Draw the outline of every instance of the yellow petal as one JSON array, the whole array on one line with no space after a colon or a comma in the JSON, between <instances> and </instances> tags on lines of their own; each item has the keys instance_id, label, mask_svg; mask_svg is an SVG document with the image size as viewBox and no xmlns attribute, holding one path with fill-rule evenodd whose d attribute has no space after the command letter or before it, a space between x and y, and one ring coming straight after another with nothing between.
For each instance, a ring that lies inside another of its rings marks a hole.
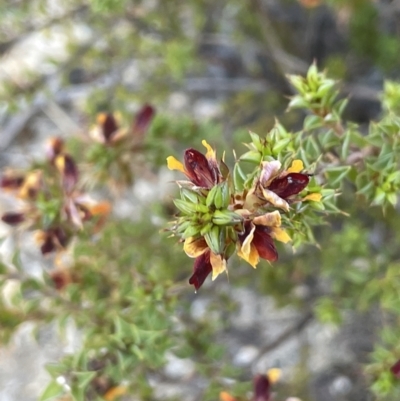
<instances>
[{"instance_id":1,"label":"yellow petal","mask_svg":"<svg viewBox=\"0 0 400 401\"><path fill-rule=\"evenodd\" d=\"M248 252L243 252L242 248L241 248L237 251L237 255L248 263L254 268L256 268L256 267L259 262L259 256L258 252L256 248L253 244L250 244Z\"/></svg>"},{"instance_id":2,"label":"yellow petal","mask_svg":"<svg viewBox=\"0 0 400 401\"><path fill-rule=\"evenodd\" d=\"M99 125L103 125L107 117L107 114L105 113L99 113L96 118L96 120Z\"/></svg>"},{"instance_id":3,"label":"yellow petal","mask_svg":"<svg viewBox=\"0 0 400 401\"><path fill-rule=\"evenodd\" d=\"M219 394L219 400L222 401L235 401L237 400L233 397L227 392L224 391Z\"/></svg>"},{"instance_id":4,"label":"yellow petal","mask_svg":"<svg viewBox=\"0 0 400 401\"><path fill-rule=\"evenodd\" d=\"M42 173L38 171L34 171L30 173L29 173L25 179L21 188L20 188L18 196L23 199L28 199L32 197L32 195L31 194L36 192L36 191L40 186L42 175Z\"/></svg>"},{"instance_id":5,"label":"yellow petal","mask_svg":"<svg viewBox=\"0 0 400 401\"><path fill-rule=\"evenodd\" d=\"M111 204L108 202L107 201L103 201L88 207L89 210L92 215L108 215L111 211Z\"/></svg>"},{"instance_id":6,"label":"yellow petal","mask_svg":"<svg viewBox=\"0 0 400 401\"><path fill-rule=\"evenodd\" d=\"M177 170L183 172L185 172L183 164L176 159L176 158L172 156L168 156L170 157L167 157L167 163L168 169L173 170Z\"/></svg>"},{"instance_id":7,"label":"yellow petal","mask_svg":"<svg viewBox=\"0 0 400 401\"><path fill-rule=\"evenodd\" d=\"M225 271L226 271L226 261L221 255L217 255L212 252L210 254L210 260L212 267L212 280L215 280L217 276Z\"/></svg>"},{"instance_id":8,"label":"yellow petal","mask_svg":"<svg viewBox=\"0 0 400 401\"><path fill-rule=\"evenodd\" d=\"M115 386L108 390L103 397L107 401L113 401L119 397L127 393L127 387L123 386Z\"/></svg>"},{"instance_id":9,"label":"yellow petal","mask_svg":"<svg viewBox=\"0 0 400 401\"><path fill-rule=\"evenodd\" d=\"M255 195L255 189L253 188L252 187L248 193L247 193L244 204L243 205L243 209L250 211L253 211L259 208L261 202L257 195Z\"/></svg>"},{"instance_id":10,"label":"yellow petal","mask_svg":"<svg viewBox=\"0 0 400 401\"><path fill-rule=\"evenodd\" d=\"M277 383L280 379L282 375L282 373L281 369L277 368L272 368L267 371L267 376L271 384L273 384Z\"/></svg>"},{"instance_id":11,"label":"yellow petal","mask_svg":"<svg viewBox=\"0 0 400 401\"><path fill-rule=\"evenodd\" d=\"M287 173L296 173L301 172L304 168L303 162L301 160L297 159L293 161L290 168L287 171Z\"/></svg>"},{"instance_id":12,"label":"yellow petal","mask_svg":"<svg viewBox=\"0 0 400 401\"><path fill-rule=\"evenodd\" d=\"M188 256L192 258L195 258L203 254L208 248L208 246L206 242L203 237L190 237L185 240L183 249Z\"/></svg>"},{"instance_id":13,"label":"yellow petal","mask_svg":"<svg viewBox=\"0 0 400 401\"><path fill-rule=\"evenodd\" d=\"M202 144L207 150L207 151L206 155L205 155L208 160L212 159L216 159L216 153L212 148L207 142L206 140L202 140Z\"/></svg>"},{"instance_id":14,"label":"yellow petal","mask_svg":"<svg viewBox=\"0 0 400 401\"><path fill-rule=\"evenodd\" d=\"M251 230L250 232L243 242L241 246L237 251L238 256L243 259L255 268L259 261L259 256L258 252L256 248L252 243L254 237L255 225L254 225Z\"/></svg>"},{"instance_id":15,"label":"yellow petal","mask_svg":"<svg viewBox=\"0 0 400 401\"><path fill-rule=\"evenodd\" d=\"M266 201L270 202L274 207L280 208L286 211L289 211L289 205L285 200L281 198L276 194L272 191L262 188L263 195Z\"/></svg>"},{"instance_id":16,"label":"yellow petal","mask_svg":"<svg viewBox=\"0 0 400 401\"><path fill-rule=\"evenodd\" d=\"M311 193L309 194L303 198L303 201L307 200L319 202L321 200L322 196L322 194L318 193Z\"/></svg>"},{"instance_id":17,"label":"yellow petal","mask_svg":"<svg viewBox=\"0 0 400 401\"><path fill-rule=\"evenodd\" d=\"M286 243L290 242L291 240L290 236L288 235L286 231L279 227L273 227L271 230L271 236L275 239L281 242Z\"/></svg>"},{"instance_id":18,"label":"yellow petal","mask_svg":"<svg viewBox=\"0 0 400 401\"><path fill-rule=\"evenodd\" d=\"M65 169L65 156L63 155L58 155L55 160L55 164L58 170L62 173Z\"/></svg>"},{"instance_id":19,"label":"yellow petal","mask_svg":"<svg viewBox=\"0 0 400 401\"><path fill-rule=\"evenodd\" d=\"M260 225L272 227L280 227L281 223L281 216L278 210L273 212L263 214L265 215L258 216L253 219L253 223L257 225Z\"/></svg>"}]
</instances>

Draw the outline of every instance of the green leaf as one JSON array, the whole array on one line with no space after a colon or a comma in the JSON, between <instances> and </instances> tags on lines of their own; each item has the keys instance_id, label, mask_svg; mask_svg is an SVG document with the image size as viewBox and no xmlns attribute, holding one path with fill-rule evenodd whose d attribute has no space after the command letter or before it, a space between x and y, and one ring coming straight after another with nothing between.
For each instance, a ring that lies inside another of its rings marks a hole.
<instances>
[{"instance_id":1,"label":"green leaf","mask_svg":"<svg viewBox=\"0 0 400 401\"><path fill-rule=\"evenodd\" d=\"M53 381L49 383L49 384L46 388L42 394L40 398L40 401L46 401L51 400L60 395L63 393L63 387L55 381Z\"/></svg>"},{"instance_id":2,"label":"green leaf","mask_svg":"<svg viewBox=\"0 0 400 401\"><path fill-rule=\"evenodd\" d=\"M78 383L78 387L81 389L86 389L86 388L97 374L98 373L94 371L91 371L87 372L74 372L74 375L77 379Z\"/></svg>"},{"instance_id":3,"label":"green leaf","mask_svg":"<svg viewBox=\"0 0 400 401\"><path fill-rule=\"evenodd\" d=\"M309 115L305 118L303 126L305 130L308 131L318 128L319 128L323 125L323 121L322 117L315 115Z\"/></svg>"},{"instance_id":4,"label":"green leaf","mask_svg":"<svg viewBox=\"0 0 400 401\"><path fill-rule=\"evenodd\" d=\"M351 169L351 166L342 166L340 167L333 167L326 170L325 173L327 177L327 181L329 186L334 187L340 186L340 185L347 175Z\"/></svg>"},{"instance_id":5,"label":"green leaf","mask_svg":"<svg viewBox=\"0 0 400 401\"><path fill-rule=\"evenodd\" d=\"M241 156L240 156L239 160L244 162L248 162L256 164L260 164L262 157L261 153L257 151L252 150L245 153Z\"/></svg>"}]
</instances>

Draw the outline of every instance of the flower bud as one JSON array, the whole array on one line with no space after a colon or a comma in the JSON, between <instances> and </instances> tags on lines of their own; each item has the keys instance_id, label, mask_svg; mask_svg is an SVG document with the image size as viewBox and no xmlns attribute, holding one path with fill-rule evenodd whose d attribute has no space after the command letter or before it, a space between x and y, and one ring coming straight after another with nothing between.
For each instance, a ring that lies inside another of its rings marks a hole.
<instances>
[{"instance_id":1,"label":"flower bud","mask_svg":"<svg viewBox=\"0 0 400 401\"><path fill-rule=\"evenodd\" d=\"M212 222L217 225L223 226L230 225L234 225L242 222L243 218L238 214L234 212L227 210L216 210L213 215Z\"/></svg>"},{"instance_id":2,"label":"flower bud","mask_svg":"<svg viewBox=\"0 0 400 401\"><path fill-rule=\"evenodd\" d=\"M213 225L213 226L208 233L204 235L204 239L206 240L207 244L212 252L217 255L222 254L225 246L225 230L219 226L215 225Z\"/></svg>"}]
</instances>

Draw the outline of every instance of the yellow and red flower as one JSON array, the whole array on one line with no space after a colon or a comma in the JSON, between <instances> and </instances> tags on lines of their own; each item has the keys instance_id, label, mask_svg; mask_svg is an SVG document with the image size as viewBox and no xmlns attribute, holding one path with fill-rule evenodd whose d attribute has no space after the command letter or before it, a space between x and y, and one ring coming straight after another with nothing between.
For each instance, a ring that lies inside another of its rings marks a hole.
<instances>
[{"instance_id":1,"label":"yellow and red flower","mask_svg":"<svg viewBox=\"0 0 400 401\"><path fill-rule=\"evenodd\" d=\"M194 286L197 291L200 288L210 273L212 273L212 281L220 274L226 270L226 260L224 256L216 254L210 250L204 237L197 237L199 238L190 237L185 240L184 246L184 250L189 257L195 258L193 273L189 280L189 283Z\"/></svg>"},{"instance_id":2,"label":"yellow and red flower","mask_svg":"<svg viewBox=\"0 0 400 401\"><path fill-rule=\"evenodd\" d=\"M290 241L290 237L281 227L281 217L279 211L275 211L258 216L244 222L244 231L238 234L238 240L239 238L237 254L255 268L261 258L272 262L278 260L278 254L274 244L274 239L286 243Z\"/></svg>"},{"instance_id":3,"label":"yellow and red flower","mask_svg":"<svg viewBox=\"0 0 400 401\"><path fill-rule=\"evenodd\" d=\"M167 157L168 168L171 170L178 170L184 173L193 184L197 186L209 189L220 182L222 178L216 158L215 152L207 142L203 139L202 144L206 147L207 151L206 155L192 148L186 150L184 154L184 165L172 156Z\"/></svg>"}]
</instances>

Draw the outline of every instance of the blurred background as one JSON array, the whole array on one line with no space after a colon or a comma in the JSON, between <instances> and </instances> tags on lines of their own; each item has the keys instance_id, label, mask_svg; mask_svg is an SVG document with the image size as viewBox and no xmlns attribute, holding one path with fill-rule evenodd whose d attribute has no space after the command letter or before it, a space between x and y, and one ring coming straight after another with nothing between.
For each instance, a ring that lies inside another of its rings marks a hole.
<instances>
[{"instance_id":1,"label":"blurred background","mask_svg":"<svg viewBox=\"0 0 400 401\"><path fill-rule=\"evenodd\" d=\"M380 95L385 79L400 79L400 0L247 0L91 0L0 0L0 168L25 168L35 159L44 158L43 142L56 135L74 144L74 138L87 136L99 112L119 112L123 121L130 121L144 104L151 104L157 112L144 141L150 147L144 163L126 188L113 199L113 216L117 219L128 219L134 223L133 247L147 247L150 253L165 221L160 216L172 216L171 196L175 189L171 182L175 176L164 167L166 157L171 154L179 158L185 148L199 148L204 138L220 151L240 148L247 139L249 129L263 136L273 127L276 118L291 131L301 129L305 114L301 111L285 112L289 97L295 93L286 78L287 74L304 75L313 62L340 81L340 95L349 99L344 118L359 125L364 129L381 114ZM170 239L163 239L157 248L169 281L182 280L184 288L174 312L195 331L204 330L203 347L209 342L224 349L224 358L216 350L208 362L199 355L179 356L166 350L166 365L150 379L157 399L216 400L220 388L201 377L213 377L215 363L221 358L234 369L239 380L248 381L257 373L276 367L282 370L281 400L290 395L312 401L365 401L374 399L369 390L362 366L368 362L384 320L378 307L361 307L356 299L365 282L370 263L386 263L388 255L396 255L398 213L384 215L357 209L350 194L343 194L342 205L354 218L336 217L329 227L321 228L315 235L320 246L303 247L295 254L282 248L280 262L272 268L262 266L255 272L237 264L235 273L206 285L195 295L185 280L191 275L192 263ZM0 349L0 401L36 400L50 378L43 366L81 348L80 329L70 324L62 342L53 326L43 321L34 337L32 332L34 324L27 322L10 328L0 321L10 333L10 342ZM52 261L41 259L27 238L24 263L29 274L36 275ZM14 242L8 239L1 244L3 258L10 258ZM3 195L0 212L8 210L12 202ZM9 239L10 229L2 223L1 235ZM149 214L151 223L140 223ZM4 300L11 289L2 290Z\"/></svg>"}]
</instances>

